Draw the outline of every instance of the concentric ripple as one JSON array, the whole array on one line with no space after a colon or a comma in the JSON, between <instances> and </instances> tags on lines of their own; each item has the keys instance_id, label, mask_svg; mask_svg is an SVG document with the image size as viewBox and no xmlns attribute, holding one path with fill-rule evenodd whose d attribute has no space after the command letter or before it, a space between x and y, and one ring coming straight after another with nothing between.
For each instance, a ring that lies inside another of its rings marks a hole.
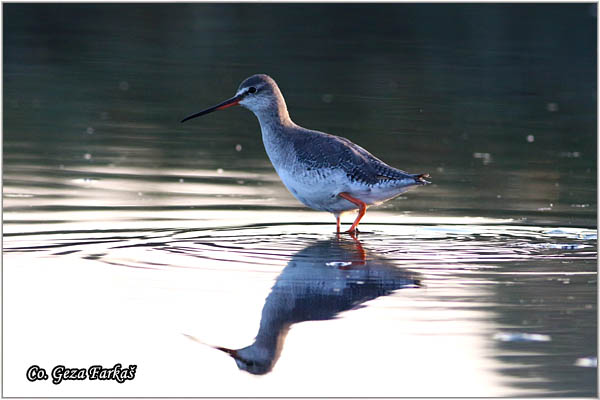
<instances>
[{"instance_id":1,"label":"concentric ripple","mask_svg":"<svg viewBox=\"0 0 600 400\"><path fill-rule=\"evenodd\" d=\"M21 235L6 235L6 253L35 252L42 256L72 256L128 266L149 267L180 267L203 268L202 260L220 261L225 269L228 263L255 265L282 265L296 253L317 240L335 237L329 225L290 224L286 225L253 225L242 227L214 229L170 229L139 231L66 231ZM477 266L493 268L507 262L527 262L552 259L564 261L581 260L592 260L596 258L596 231L582 228L551 228L503 225L380 225L372 226L365 224L363 229L372 231L358 234L356 238L369 253L385 257L400 266L406 265L431 268L446 266L451 269ZM136 257L127 257L128 253L135 253ZM351 238L346 233L340 238ZM568 273L581 273L584 271L571 271Z\"/></svg>"}]
</instances>

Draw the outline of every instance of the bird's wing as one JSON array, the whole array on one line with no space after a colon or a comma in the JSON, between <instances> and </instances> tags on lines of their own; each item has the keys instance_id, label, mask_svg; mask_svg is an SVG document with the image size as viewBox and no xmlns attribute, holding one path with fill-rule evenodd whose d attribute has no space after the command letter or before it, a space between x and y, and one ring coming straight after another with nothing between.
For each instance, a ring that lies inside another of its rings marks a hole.
<instances>
[{"instance_id":1,"label":"bird's wing","mask_svg":"<svg viewBox=\"0 0 600 400\"><path fill-rule=\"evenodd\" d=\"M369 184L375 184L384 180L397 180L411 178L416 176L390 166L377 158L361 147L344 138L316 131L302 129L294 138L294 149L300 158L310 167L320 167L341 168L352 179Z\"/></svg>"}]
</instances>

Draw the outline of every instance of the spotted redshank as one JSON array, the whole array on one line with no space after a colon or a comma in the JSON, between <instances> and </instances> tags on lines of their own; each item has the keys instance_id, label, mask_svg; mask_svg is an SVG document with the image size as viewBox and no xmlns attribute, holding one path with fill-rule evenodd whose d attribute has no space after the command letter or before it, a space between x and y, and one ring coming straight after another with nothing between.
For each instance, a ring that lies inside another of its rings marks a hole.
<instances>
[{"instance_id":1,"label":"spotted redshank","mask_svg":"<svg viewBox=\"0 0 600 400\"><path fill-rule=\"evenodd\" d=\"M335 217L337 224L337 232L340 233L340 215L345 212L358 210L358 215L347 233L355 232L360 221L365 214L367 207L380 204L397 196L415 186L428 184L428 174L410 174L392 167L375 157L366 150L347 139L318 131L310 130L296 125L290 118L282 93L274 80L265 74L256 74L244 80L233 97L219 104L184 118L181 122L236 105L240 105L252 111L259 120L265 149L276 171L284 184L297 199L312 209L331 212Z\"/></svg>"}]
</instances>

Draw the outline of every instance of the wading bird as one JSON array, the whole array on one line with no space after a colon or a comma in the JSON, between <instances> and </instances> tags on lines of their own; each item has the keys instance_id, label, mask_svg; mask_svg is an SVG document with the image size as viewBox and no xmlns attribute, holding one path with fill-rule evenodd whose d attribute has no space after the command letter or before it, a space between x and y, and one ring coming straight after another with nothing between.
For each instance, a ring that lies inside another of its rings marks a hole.
<instances>
[{"instance_id":1,"label":"wading bird","mask_svg":"<svg viewBox=\"0 0 600 400\"><path fill-rule=\"evenodd\" d=\"M354 233L368 206L380 204L397 196L415 186L428 184L428 174L410 174L398 169L391 167L348 139L300 127L291 120L282 94L274 79L264 74L257 74L248 78L241 83L234 97L207 109L184 118L181 122L236 105L240 105L252 111L259 120L265 149L276 171L284 184L297 199L312 209L331 212L336 218L338 234L340 230L340 214L358 209L358 215L347 233Z\"/></svg>"}]
</instances>

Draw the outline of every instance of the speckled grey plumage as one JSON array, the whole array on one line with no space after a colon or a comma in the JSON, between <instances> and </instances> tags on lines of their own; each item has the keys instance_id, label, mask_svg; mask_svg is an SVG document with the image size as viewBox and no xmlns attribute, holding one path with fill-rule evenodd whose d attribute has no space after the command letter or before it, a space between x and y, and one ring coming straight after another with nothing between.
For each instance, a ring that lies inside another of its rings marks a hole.
<instances>
[{"instance_id":1,"label":"speckled grey plumage","mask_svg":"<svg viewBox=\"0 0 600 400\"><path fill-rule=\"evenodd\" d=\"M392 167L375 157L363 148L344 138L320 132L298 127L293 137L291 138L294 150L297 156L307 168L342 168L350 180L369 185L377 185L392 180L404 181L414 179L416 184L424 184L415 180L418 175L409 174L401 170Z\"/></svg>"},{"instance_id":2,"label":"speckled grey plumage","mask_svg":"<svg viewBox=\"0 0 600 400\"><path fill-rule=\"evenodd\" d=\"M360 183L370 186L376 186L380 185L391 186L395 183L401 186L422 185L427 184L422 174L409 174L404 171L390 166L374 156L365 149L345 138L301 127L291 121L283 96L274 80L265 74L258 74L250 77L241 83L238 89L238 94L253 86L266 94L265 99L269 99L258 106L254 105L245 105L255 113L260 123L268 153L274 162L272 155L276 158L290 156L292 152L295 157L286 157L288 162L295 162L303 164L307 173L315 169L317 174L320 169L342 169L351 181ZM285 153L285 156L272 154L274 152ZM271 146L273 151L268 151Z\"/></svg>"}]
</instances>

